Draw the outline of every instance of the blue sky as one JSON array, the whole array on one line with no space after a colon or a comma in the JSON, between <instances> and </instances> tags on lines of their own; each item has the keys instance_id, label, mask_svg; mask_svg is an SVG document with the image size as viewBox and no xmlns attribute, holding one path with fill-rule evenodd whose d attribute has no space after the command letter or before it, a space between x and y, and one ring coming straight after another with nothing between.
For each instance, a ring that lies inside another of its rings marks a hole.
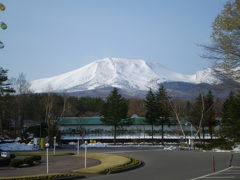
<instances>
[{"instance_id":1,"label":"blue sky","mask_svg":"<svg viewBox=\"0 0 240 180\"><path fill-rule=\"evenodd\" d=\"M188 74L192 74L199 70L203 69L210 66L209 61L201 58L202 50L196 44L206 43L210 42L209 38L211 33L211 25L214 19L222 9L227 0L114 0L4 0L0 0L7 8L4 12L0 12L0 19L8 24L8 29L4 31L0 31L0 40L5 43L5 48L0 50L0 66L9 70L9 77L17 77L22 72L26 75L28 80L32 80L56 75L79 68L95 60L106 57L138 58L153 62L158 62L167 67L177 72Z\"/></svg>"}]
</instances>

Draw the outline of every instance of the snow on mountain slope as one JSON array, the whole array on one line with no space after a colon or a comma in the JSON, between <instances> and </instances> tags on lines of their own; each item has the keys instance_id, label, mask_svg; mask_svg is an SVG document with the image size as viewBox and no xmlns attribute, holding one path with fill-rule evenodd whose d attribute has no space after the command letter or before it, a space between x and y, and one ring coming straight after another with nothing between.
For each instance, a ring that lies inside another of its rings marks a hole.
<instances>
[{"instance_id":1,"label":"snow on mountain slope","mask_svg":"<svg viewBox=\"0 0 240 180\"><path fill-rule=\"evenodd\" d=\"M108 58L95 61L83 67L76 70L72 71L53 77L35 80L31 82L31 89L37 93L50 91L61 92L65 91L72 92L90 90L107 87L115 87L129 91L134 90L147 90L150 88L156 89L159 83L167 81L178 81L194 83L214 83L215 78L211 73L211 69L200 71L193 75L185 75L178 73L172 71L164 67L159 64L147 63L146 61L139 59Z\"/></svg>"}]
</instances>

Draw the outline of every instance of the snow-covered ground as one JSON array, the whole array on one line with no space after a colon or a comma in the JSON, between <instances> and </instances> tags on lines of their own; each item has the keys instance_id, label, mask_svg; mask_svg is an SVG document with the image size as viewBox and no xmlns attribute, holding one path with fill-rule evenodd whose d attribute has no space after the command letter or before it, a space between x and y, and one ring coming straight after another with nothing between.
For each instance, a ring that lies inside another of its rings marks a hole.
<instances>
[{"instance_id":1,"label":"snow-covered ground","mask_svg":"<svg viewBox=\"0 0 240 180\"><path fill-rule=\"evenodd\" d=\"M15 142L13 143L6 143L0 144L0 150L5 151L27 151L35 150L39 149L32 144L28 144Z\"/></svg>"},{"instance_id":2,"label":"snow-covered ground","mask_svg":"<svg viewBox=\"0 0 240 180\"><path fill-rule=\"evenodd\" d=\"M87 135L83 137L82 137L78 135L62 135L61 138L63 140L69 140L86 139L91 139L95 140L102 139L113 139L113 136L111 135L99 135L89 134L91 135ZM141 134L137 135L135 134L131 135L127 135L128 134L124 135L117 135L117 139L143 139L141 140L147 139L151 139L152 137L148 135ZM164 137L164 139L184 139L184 136L178 135L171 135L165 134ZM154 139L160 139L162 138L161 135L154 135ZM187 139L193 139L196 137L192 136L186 136ZM209 135L205 135L204 139L210 139L211 137ZM214 137L212 138L216 138L218 137Z\"/></svg>"}]
</instances>

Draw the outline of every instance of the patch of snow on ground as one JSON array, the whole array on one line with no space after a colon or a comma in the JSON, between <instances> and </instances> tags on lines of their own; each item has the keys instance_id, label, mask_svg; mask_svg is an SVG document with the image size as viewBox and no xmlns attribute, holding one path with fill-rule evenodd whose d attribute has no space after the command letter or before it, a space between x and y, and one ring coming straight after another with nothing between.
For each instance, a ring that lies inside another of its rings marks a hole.
<instances>
[{"instance_id":1,"label":"patch of snow on ground","mask_svg":"<svg viewBox=\"0 0 240 180\"><path fill-rule=\"evenodd\" d=\"M99 147L97 148L102 147L109 147L109 145L105 143L98 142L96 143L89 143L88 142L87 147ZM79 147L85 147L85 145L83 144Z\"/></svg>"},{"instance_id":2,"label":"patch of snow on ground","mask_svg":"<svg viewBox=\"0 0 240 180\"><path fill-rule=\"evenodd\" d=\"M168 146L164 147L164 150L179 150L179 147L175 146Z\"/></svg>"},{"instance_id":3,"label":"patch of snow on ground","mask_svg":"<svg viewBox=\"0 0 240 180\"><path fill-rule=\"evenodd\" d=\"M35 150L39 149L32 144L19 143L15 142L16 143L6 143L0 144L0 150L5 151L27 151Z\"/></svg>"},{"instance_id":4,"label":"patch of snow on ground","mask_svg":"<svg viewBox=\"0 0 240 180\"><path fill-rule=\"evenodd\" d=\"M230 152L230 150L224 150L216 148L211 151L216 152Z\"/></svg>"},{"instance_id":5,"label":"patch of snow on ground","mask_svg":"<svg viewBox=\"0 0 240 180\"><path fill-rule=\"evenodd\" d=\"M240 153L240 145L239 145L233 149L233 152Z\"/></svg>"}]
</instances>

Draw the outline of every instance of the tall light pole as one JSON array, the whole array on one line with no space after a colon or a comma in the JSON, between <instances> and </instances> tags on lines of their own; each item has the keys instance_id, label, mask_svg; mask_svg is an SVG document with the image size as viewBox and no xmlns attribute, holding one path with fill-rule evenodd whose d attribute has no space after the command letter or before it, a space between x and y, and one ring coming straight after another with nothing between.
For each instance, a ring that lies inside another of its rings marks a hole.
<instances>
[{"instance_id":1,"label":"tall light pole","mask_svg":"<svg viewBox=\"0 0 240 180\"><path fill-rule=\"evenodd\" d=\"M48 163L49 165L48 158L48 153L49 143L47 143L45 144L46 148L46 153L47 157L46 155L47 167L47 175L49 171L49 167Z\"/></svg>"},{"instance_id":2,"label":"tall light pole","mask_svg":"<svg viewBox=\"0 0 240 180\"><path fill-rule=\"evenodd\" d=\"M78 138L77 143L77 155L79 155L79 151L80 141Z\"/></svg>"},{"instance_id":3,"label":"tall light pole","mask_svg":"<svg viewBox=\"0 0 240 180\"><path fill-rule=\"evenodd\" d=\"M189 139L189 144L191 149L191 145L192 145L194 144L190 142L193 142L193 128L192 123L188 121L185 125L191 124L190 125L190 127L191 135Z\"/></svg>"},{"instance_id":4,"label":"tall light pole","mask_svg":"<svg viewBox=\"0 0 240 180\"><path fill-rule=\"evenodd\" d=\"M55 156L55 152L56 148L55 150L56 146L56 136L54 136L54 154Z\"/></svg>"},{"instance_id":5,"label":"tall light pole","mask_svg":"<svg viewBox=\"0 0 240 180\"><path fill-rule=\"evenodd\" d=\"M87 165L87 141L85 141L84 145L85 143L85 166L84 166L86 169Z\"/></svg>"}]
</instances>

